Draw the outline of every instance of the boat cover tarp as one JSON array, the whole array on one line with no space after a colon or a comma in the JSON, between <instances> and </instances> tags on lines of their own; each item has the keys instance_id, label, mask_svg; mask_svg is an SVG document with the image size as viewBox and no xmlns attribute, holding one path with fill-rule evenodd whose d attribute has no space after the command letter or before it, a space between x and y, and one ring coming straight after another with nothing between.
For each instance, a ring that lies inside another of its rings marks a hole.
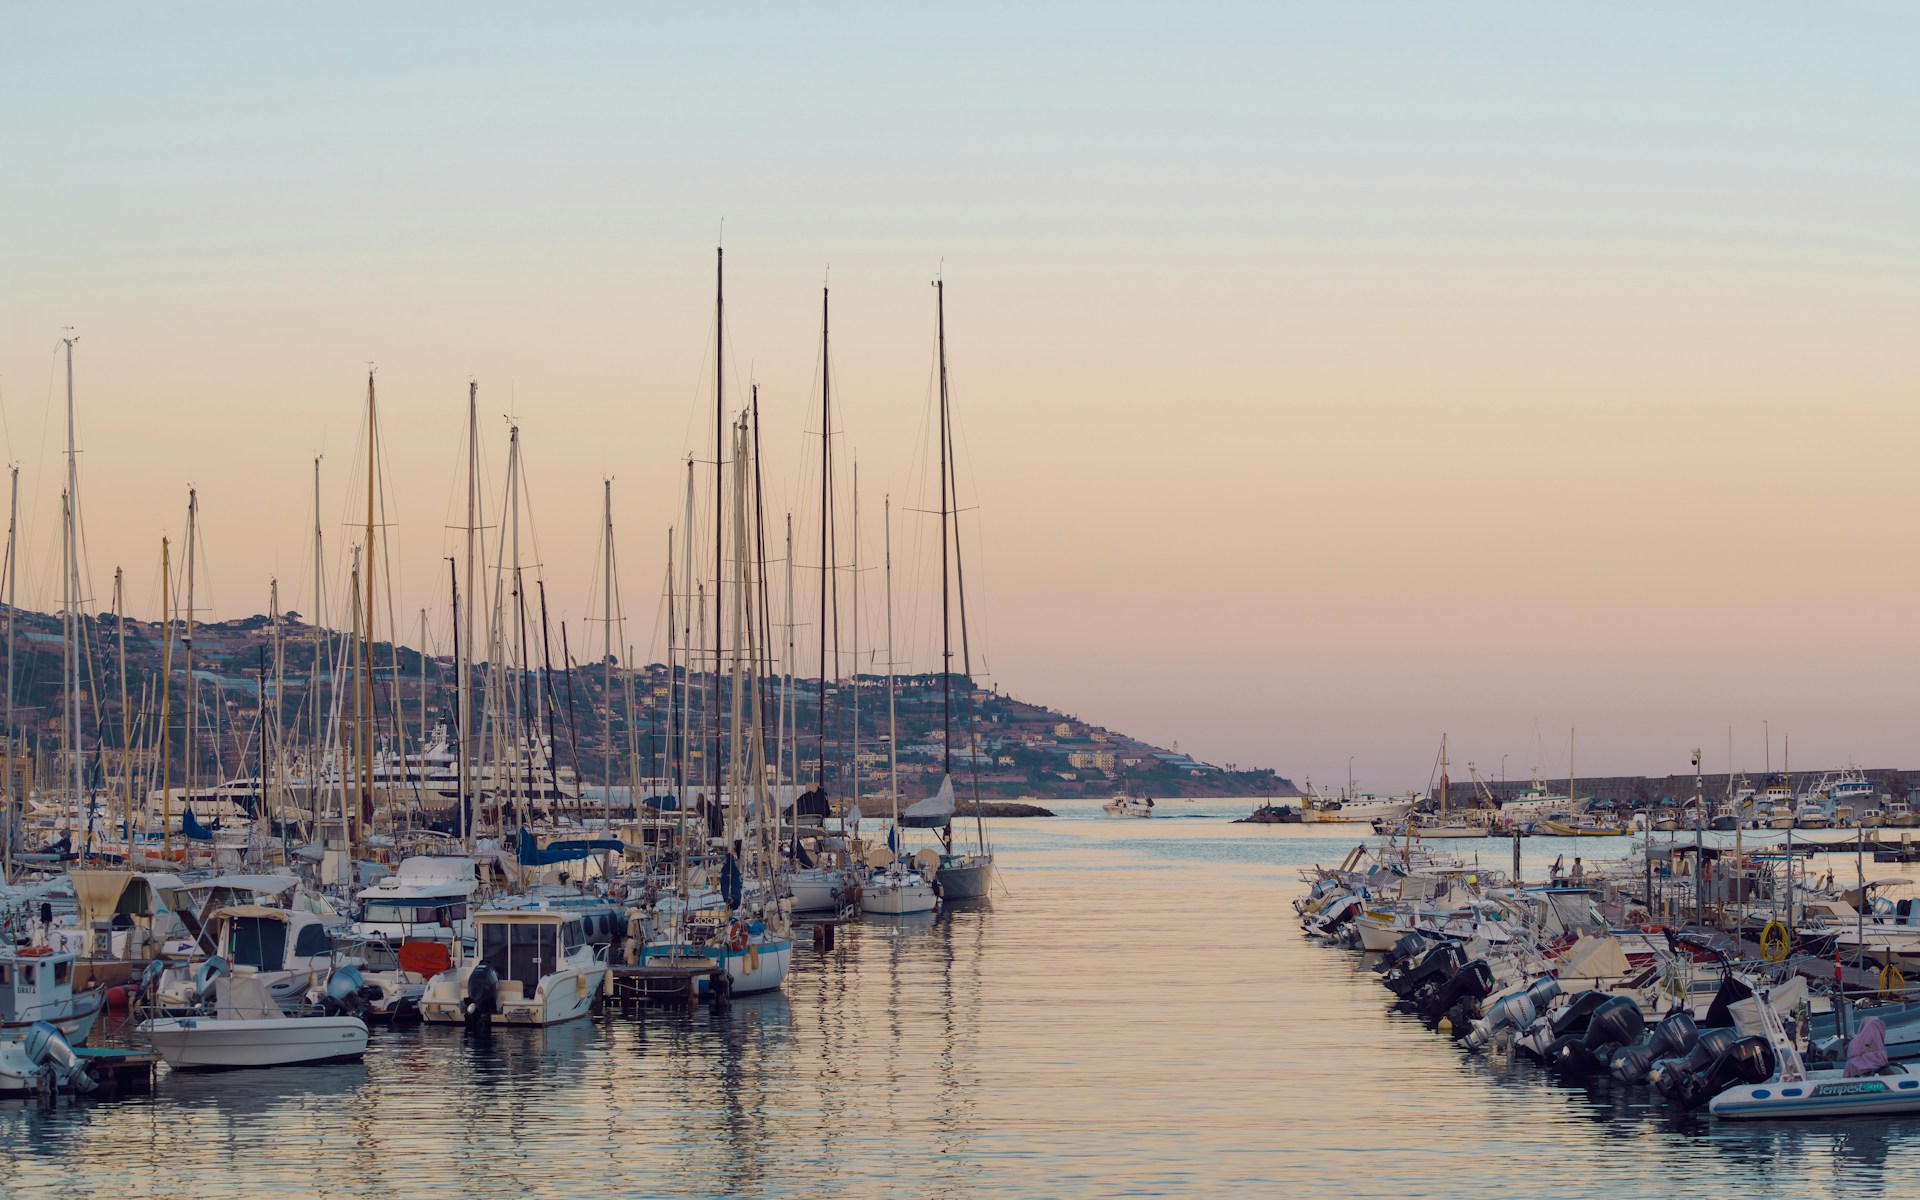
<instances>
[{"instance_id":1,"label":"boat cover tarp","mask_svg":"<svg viewBox=\"0 0 1920 1200\"><path fill-rule=\"evenodd\" d=\"M1768 1036L1769 1027L1760 998L1752 996L1744 999L1733 1001L1728 1006L1734 1029L1742 1036ZM1790 1020L1795 1009L1807 1001L1809 993L1806 978L1796 975L1785 984L1771 989L1766 994L1766 1001L1782 1019ZM1881 1030L1884 1036L1885 1025L1883 1021Z\"/></svg>"},{"instance_id":2,"label":"boat cover tarp","mask_svg":"<svg viewBox=\"0 0 1920 1200\"><path fill-rule=\"evenodd\" d=\"M236 1020L280 1019L286 1015L274 1000L267 987L256 974L225 975L216 981L218 1018Z\"/></svg>"},{"instance_id":3,"label":"boat cover tarp","mask_svg":"<svg viewBox=\"0 0 1920 1200\"><path fill-rule=\"evenodd\" d=\"M129 881L136 877L131 872L120 870L85 870L76 868L68 872L74 890L79 927L91 930L96 921L109 920L114 916L121 896Z\"/></svg>"},{"instance_id":4,"label":"boat cover tarp","mask_svg":"<svg viewBox=\"0 0 1920 1200\"><path fill-rule=\"evenodd\" d=\"M1731 1009L1734 1003L1751 997L1755 994L1750 987L1731 973L1722 977L1719 989L1704 1018L1698 1022L1701 1029L1731 1027L1735 1024Z\"/></svg>"},{"instance_id":5,"label":"boat cover tarp","mask_svg":"<svg viewBox=\"0 0 1920 1200\"><path fill-rule=\"evenodd\" d=\"M191 807L183 808L181 830L183 837L193 840L204 841L213 841L213 833L208 829L200 824Z\"/></svg>"},{"instance_id":6,"label":"boat cover tarp","mask_svg":"<svg viewBox=\"0 0 1920 1200\"><path fill-rule=\"evenodd\" d=\"M590 839L554 841L543 848L539 847L530 831L523 828L520 832L516 858L523 867L549 865L586 858L601 853L625 853L625 843L615 839Z\"/></svg>"},{"instance_id":7,"label":"boat cover tarp","mask_svg":"<svg viewBox=\"0 0 1920 1200\"><path fill-rule=\"evenodd\" d=\"M955 804L951 776L944 776L939 790L932 796L912 804L900 813L899 822L902 826L910 828L943 828L949 825L955 810Z\"/></svg>"},{"instance_id":8,"label":"boat cover tarp","mask_svg":"<svg viewBox=\"0 0 1920 1200\"><path fill-rule=\"evenodd\" d=\"M727 853L721 868L720 889L723 896L730 908L738 908L743 897L743 880L740 866L732 853Z\"/></svg>"},{"instance_id":9,"label":"boat cover tarp","mask_svg":"<svg viewBox=\"0 0 1920 1200\"><path fill-rule=\"evenodd\" d=\"M1557 973L1562 980L1611 978L1629 975L1631 967L1617 940L1610 937L1581 937L1568 952L1563 964Z\"/></svg>"},{"instance_id":10,"label":"boat cover tarp","mask_svg":"<svg viewBox=\"0 0 1920 1200\"><path fill-rule=\"evenodd\" d=\"M832 816L831 803L823 788L816 787L802 793L797 799L794 809L796 815L826 818Z\"/></svg>"},{"instance_id":11,"label":"boat cover tarp","mask_svg":"<svg viewBox=\"0 0 1920 1200\"><path fill-rule=\"evenodd\" d=\"M1845 1077L1852 1077L1873 1074L1888 1065L1889 1059L1885 1047L1886 1023L1876 1016L1869 1016L1862 1023L1859 1031L1849 1044L1849 1055L1845 1068Z\"/></svg>"}]
</instances>

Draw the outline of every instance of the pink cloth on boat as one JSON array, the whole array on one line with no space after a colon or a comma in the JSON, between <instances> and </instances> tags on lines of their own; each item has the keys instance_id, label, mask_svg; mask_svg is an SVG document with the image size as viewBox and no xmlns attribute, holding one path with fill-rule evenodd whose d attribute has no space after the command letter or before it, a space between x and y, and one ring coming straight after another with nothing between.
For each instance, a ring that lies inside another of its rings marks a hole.
<instances>
[{"instance_id":1,"label":"pink cloth on boat","mask_svg":"<svg viewBox=\"0 0 1920 1200\"><path fill-rule=\"evenodd\" d=\"M1886 1066L1889 1060L1885 1048L1886 1023L1878 1016L1869 1016L1861 1024L1858 1032L1849 1045L1849 1055L1845 1069L1845 1076L1851 1077L1871 1074Z\"/></svg>"}]
</instances>

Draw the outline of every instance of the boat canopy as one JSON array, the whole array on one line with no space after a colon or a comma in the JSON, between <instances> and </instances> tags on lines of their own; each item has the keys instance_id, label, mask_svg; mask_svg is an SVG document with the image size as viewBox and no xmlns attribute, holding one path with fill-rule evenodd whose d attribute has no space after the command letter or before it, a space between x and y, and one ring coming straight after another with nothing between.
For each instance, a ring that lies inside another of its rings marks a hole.
<instances>
[{"instance_id":1,"label":"boat canopy","mask_svg":"<svg viewBox=\"0 0 1920 1200\"><path fill-rule=\"evenodd\" d=\"M616 839L590 839L554 841L543 848L539 847L530 831L523 828L520 832L516 858L523 867L550 865L589 857L601 853L625 853L626 844Z\"/></svg>"}]
</instances>

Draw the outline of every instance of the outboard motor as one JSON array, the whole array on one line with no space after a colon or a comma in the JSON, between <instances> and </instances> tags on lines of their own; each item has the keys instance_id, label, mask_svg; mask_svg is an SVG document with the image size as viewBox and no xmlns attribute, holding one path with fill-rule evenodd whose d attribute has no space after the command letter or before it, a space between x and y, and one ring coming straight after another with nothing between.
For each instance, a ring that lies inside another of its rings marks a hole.
<instances>
[{"instance_id":1,"label":"outboard motor","mask_svg":"<svg viewBox=\"0 0 1920 1200\"><path fill-rule=\"evenodd\" d=\"M1736 1031L1730 1028L1710 1028L1700 1032L1691 1050L1683 1057L1660 1060L1649 1071L1649 1082L1668 1100L1684 1108L1696 1107L1718 1092L1717 1088L1701 1093L1708 1085L1708 1076L1714 1066L1740 1039Z\"/></svg>"},{"instance_id":2,"label":"outboard motor","mask_svg":"<svg viewBox=\"0 0 1920 1200\"><path fill-rule=\"evenodd\" d=\"M1670 1013L1655 1026L1650 1037L1649 1048L1654 1062L1664 1058L1683 1056L1691 1052L1701 1035L1692 1015L1685 1011L1675 1011Z\"/></svg>"},{"instance_id":3,"label":"outboard motor","mask_svg":"<svg viewBox=\"0 0 1920 1200\"><path fill-rule=\"evenodd\" d=\"M1696 1109L1735 1083L1760 1083L1772 1077L1777 1064L1772 1046L1765 1037L1735 1038L1721 1049L1704 1068L1692 1069L1690 1065L1710 1039L1716 1044L1725 1040L1712 1035L1731 1031L1709 1030L1686 1060L1678 1060L1673 1070L1662 1074L1660 1090L1669 1101L1684 1109Z\"/></svg>"},{"instance_id":4,"label":"outboard motor","mask_svg":"<svg viewBox=\"0 0 1920 1200\"><path fill-rule=\"evenodd\" d=\"M1545 1013L1551 1008L1552 1002L1563 994L1558 978L1547 974L1535 980L1528 986L1527 993L1537 1013Z\"/></svg>"},{"instance_id":5,"label":"outboard motor","mask_svg":"<svg viewBox=\"0 0 1920 1200\"><path fill-rule=\"evenodd\" d=\"M1604 1048L1628 1045L1638 1039L1645 1027L1645 1018L1635 1001L1625 996L1615 996L1602 1003L1592 1014L1584 1040L1588 1049L1598 1057Z\"/></svg>"},{"instance_id":6,"label":"outboard motor","mask_svg":"<svg viewBox=\"0 0 1920 1200\"><path fill-rule=\"evenodd\" d=\"M215 955L204 961L196 973L194 983L194 996L196 1003L203 1005L212 999L215 985L218 979L229 974L228 964L223 957Z\"/></svg>"},{"instance_id":7,"label":"outboard motor","mask_svg":"<svg viewBox=\"0 0 1920 1200\"><path fill-rule=\"evenodd\" d=\"M1430 947L1431 942L1424 934L1414 931L1405 934L1383 955L1381 961L1375 965L1375 973L1384 974L1393 969L1404 967L1416 959Z\"/></svg>"},{"instance_id":8,"label":"outboard motor","mask_svg":"<svg viewBox=\"0 0 1920 1200\"><path fill-rule=\"evenodd\" d=\"M87 1072L84 1065L67 1040L52 1023L37 1020L27 1033L23 1047L29 1060L39 1066L54 1079L67 1085L77 1092L88 1093L95 1089L97 1083Z\"/></svg>"},{"instance_id":9,"label":"outboard motor","mask_svg":"<svg viewBox=\"0 0 1920 1200\"><path fill-rule=\"evenodd\" d=\"M490 1030L493 1016L499 1011L499 982L497 974L491 966L485 963L479 963L474 966L468 977L466 998L463 1005L466 1027L471 1030L477 1028Z\"/></svg>"},{"instance_id":10,"label":"outboard motor","mask_svg":"<svg viewBox=\"0 0 1920 1200\"><path fill-rule=\"evenodd\" d=\"M1485 959L1475 959L1462 967L1422 1005L1423 1011L1432 1017L1449 1016L1455 1028L1464 1034L1474 1014L1461 1006L1477 1009L1477 1003L1496 990L1496 983L1491 969ZM1460 1013L1459 1019L1452 1019L1457 1009Z\"/></svg>"},{"instance_id":11,"label":"outboard motor","mask_svg":"<svg viewBox=\"0 0 1920 1200\"><path fill-rule=\"evenodd\" d=\"M1487 1048L1503 1032L1524 1030L1535 1021L1537 1014L1528 990L1508 994L1486 1008L1483 1019L1475 1023L1465 1042L1468 1048L1477 1050Z\"/></svg>"},{"instance_id":12,"label":"outboard motor","mask_svg":"<svg viewBox=\"0 0 1920 1200\"><path fill-rule=\"evenodd\" d=\"M346 965L334 969L327 978L322 1006L327 1015L363 1016L366 1005L363 993L367 986L363 975L356 966Z\"/></svg>"},{"instance_id":13,"label":"outboard motor","mask_svg":"<svg viewBox=\"0 0 1920 1200\"><path fill-rule=\"evenodd\" d=\"M1382 980L1383 985L1402 999L1409 999L1424 986L1440 984L1465 965L1466 959L1464 948L1454 942L1444 942L1429 949L1410 966L1402 970L1389 972Z\"/></svg>"},{"instance_id":14,"label":"outboard motor","mask_svg":"<svg viewBox=\"0 0 1920 1200\"><path fill-rule=\"evenodd\" d=\"M1650 1043L1637 1042L1633 1045L1618 1046L1608 1064L1609 1073L1616 1081L1632 1084L1643 1083L1654 1060Z\"/></svg>"},{"instance_id":15,"label":"outboard motor","mask_svg":"<svg viewBox=\"0 0 1920 1200\"><path fill-rule=\"evenodd\" d=\"M142 999L152 996L167 968L167 963L161 959L154 959L147 964L137 984L136 995Z\"/></svg>"},{"instance_id":16,"label":"outboard motor","mask_svg":"<svg viewBox=\"0 0 1920 1200\"><path fill-rule=\"evenodd\" d=\"M1563 1041L1575 1045L1583 1045L1583 1035L1594 1011L1609 998L1605 992L1587 991L1574 996L1568 1003L1556 1011L1549 1011L1545 1018L1535 1023L1517 1043L1523 1050L1550 1064L1559 1056L1556 1049Z\"/></svg>"}]
</instances>

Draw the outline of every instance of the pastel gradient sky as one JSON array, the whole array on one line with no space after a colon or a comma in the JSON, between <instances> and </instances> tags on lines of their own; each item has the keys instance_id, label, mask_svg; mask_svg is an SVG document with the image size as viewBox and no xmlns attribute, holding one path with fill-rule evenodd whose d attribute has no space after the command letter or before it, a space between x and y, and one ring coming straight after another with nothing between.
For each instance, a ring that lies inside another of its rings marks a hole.
<instances>
[{"instance_id":1,"label":"pastel gradient sky","mask_svg":"<svg viewBox=\"0 0 1920 1200\"><path fill-rule=\"evenodd\" d=\"M1804 765L1920 765L1920 558L1912 552L1920 486L1920 115L1910 6L1235 5L746 7L710 12L638 6L9 6L0 23L0 400L23 491L22 603L58 602L60 329L75 326L88 553L97 606L121 563L136 614L158 613L158 538L181 531L188 483L199 486L214 615L262 611L271 574L308 611L311 456L323 451L330 560L344 549L365 365L379 364L402 621L446 623L440 559L457 539L466 380L479 379L496 483L509 408L522 422L548 592L575 623L590 605L602 477L613 475L630 637L647 645L685 458L711 423L712 250L726 222L731 387L760 380L771 489L805 530L822 278L833 283L837 417L861 463L866 566L877 558L880 494L912 497L923 476L934 274L944 268L984 657L1002 687L1202 756L1337 781L1352 754L1363 785L1423 785L1443 730L1458 761L1564 775L1566 727L1579 726L1581 773L1683 770L1691 746L1758 771L1762 719ZM897 515L903 656L928 667L925 519Z\"/></svg>"}]
</instances>

